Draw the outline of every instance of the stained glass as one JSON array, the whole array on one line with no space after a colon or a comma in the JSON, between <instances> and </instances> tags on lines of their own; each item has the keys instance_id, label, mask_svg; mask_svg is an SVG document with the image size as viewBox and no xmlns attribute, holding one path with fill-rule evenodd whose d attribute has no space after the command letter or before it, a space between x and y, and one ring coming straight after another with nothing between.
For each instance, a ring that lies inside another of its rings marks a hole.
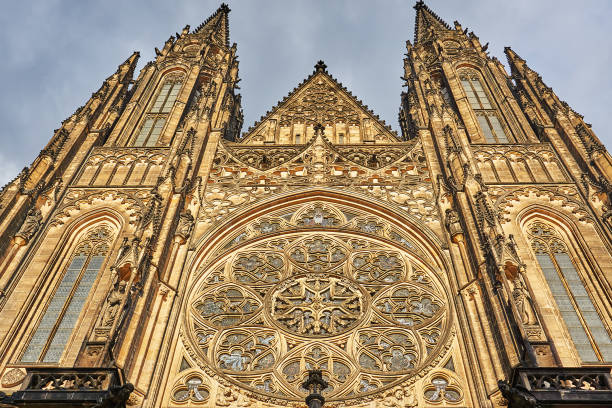
<instances>
[{"instance_id":1,"label":"stained glass","mask_svg":"<svg viewBox=\"0 0 612 408\"><path fill-rule=\"evenodd\" d=\"M106 240L109 235L102 227L89 233L85 241L77 250L77 255L73 257L65 272L63 277L45 311L42 318L21 359L24 362L32 362L41 361L47 363L53 363L59 361L76 324L105 258L103 254L107 249L106 243L96 246L92 245L92 241Z\"/></svg>"}]
</instances>

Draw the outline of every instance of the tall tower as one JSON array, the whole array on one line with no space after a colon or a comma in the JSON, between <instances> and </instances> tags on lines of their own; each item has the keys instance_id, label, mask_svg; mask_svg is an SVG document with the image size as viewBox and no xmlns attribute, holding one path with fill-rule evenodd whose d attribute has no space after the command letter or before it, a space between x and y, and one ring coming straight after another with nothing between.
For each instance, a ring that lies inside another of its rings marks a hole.
<instances>
[{"instance_id":1,"label":"tall tower","mask_svg":"<svg viewBox=\"0 0 612 408\"><path fill-rule=\"evenodd\" d=\"M454 267L453 277L461 335L466 341L471 376L478 379L473 389L480 404L495 403L499 380L506 378L519 387L511 389L502 383L504 397L531 403L534 396L541 404L559 404L600 398L575 391L583 374L608 378L612 359L610 284L612 273L610 262L611 157L583 119L553 92L532 69L508 46L505 50L511 70L509 76L500 61L487 54L488 43L483 46L476 35L455 22L452 28L422 2L417 1L414 44L407 43L407 57L404 61L406 87L399 116L404 135L421 139L439 190L438 203L450 239L449 251ZM530 391L530 395L521 392L520 387Z\"/></svg>"},{"instance_id":2,"label":"tall tower","mask_svg":"<svg viewBox=\"0 0 612 408\"><path fill-rule=\"evenodd\" d=\"M303 407L307 390L301 387L310 370L319 370L328 386L323 394L329 407L521 407L579 405L612 400L612 287L612 158L581 117L555 95L515 52L506 48L512 75L458 22L452 28L418 0L413 45L408 41L400 113L401 137L331 75L324 62L243 134L236 45L229 46L228 6L222 6L198 28L172 36L133 80L138 54L130 56L81 109L62 123L38 158L0 192L0 368L1 406L141 407Z\"/></svg>"}]
</instances>

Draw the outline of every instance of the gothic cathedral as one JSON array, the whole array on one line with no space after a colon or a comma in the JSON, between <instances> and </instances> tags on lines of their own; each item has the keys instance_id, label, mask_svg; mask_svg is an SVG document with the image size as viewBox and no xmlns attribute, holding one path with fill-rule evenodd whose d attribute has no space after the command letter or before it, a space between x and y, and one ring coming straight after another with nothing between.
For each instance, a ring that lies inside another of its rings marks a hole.
<instances>
[{"instance_id":1,"label":"gothic cathedral","mask_svg":"<svg viewBox=\"0 0 612 408\"><path fill-rule=\"evenodd\" d=\"M229 41L228 6L224 4L194 31L188 26L170 38L133 80L139 53L132 54L75 113L63 122L37 159L0 191L0 407L306 407L344 407L556 407L612 404L612 158L590 128L510 47L505 49L511 73L459 22L449 25L418 0L413 44L408 40L399 113L400 134L394 132L335 78L323 63L243 134L236 45Z\"/></svg>"}]
</instances>

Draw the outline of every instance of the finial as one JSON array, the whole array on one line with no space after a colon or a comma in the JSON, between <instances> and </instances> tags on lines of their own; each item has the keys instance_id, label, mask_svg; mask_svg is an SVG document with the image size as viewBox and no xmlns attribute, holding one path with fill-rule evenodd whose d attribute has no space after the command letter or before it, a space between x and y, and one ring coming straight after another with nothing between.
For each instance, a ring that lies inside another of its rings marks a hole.
<instances>
[{"instance_id":1,"label":"finial","mask_svg":"<svg viewBox=\"0 0 612 408\"><path fill-rule=\"evenodd\" d=\"M323 60L319 60L315 66L315 70L318 72L323 72L326 70L327 66L324 62Z\"/></svg>"},{"instance_id":2,"label":"finial","mask_svg":"<svg viewBox=\"0 0 612 408\"><path fill-rule=\"evenodd\" d=\"M414 8L415 10L419 10L424 7L426 7L424 1L422 0L418 0L415 5Z\"/></svg>"},{"instance_id":3,"label":"finial","mask_svg":"<svg viewBox=\"0 0 612 408\"><path fill-rule=\"evenodd\" d=\"M309 370L307 379L302 385L302 387L309 391L309 395L306 397L305 402L309 408L322 408L325 402L325 399L322 395L322 391L328 387L328 383L323 379L322 370Z\"/></svg>"},{"instance_id":4,"label":"finial","mask_svg":"<svg viewBox=\"0 0 612 408\"><path fill-rule=\"evenodd\" d=\"M315 135L321 134L322 136L325 128L321 123L317 123L314 127Z\"/></svg>"},{"instance_id":5,"label":"finial","mask_svg":"<svg viewBox=\"0 0 612 408\"><path fill-rule=\"evenodd\" d=\"M225 12L225 13L229 13L231 11L229 7L226 3L222 3L220 7L218 8L221 10Z\"/></svg>"}]
</instances>

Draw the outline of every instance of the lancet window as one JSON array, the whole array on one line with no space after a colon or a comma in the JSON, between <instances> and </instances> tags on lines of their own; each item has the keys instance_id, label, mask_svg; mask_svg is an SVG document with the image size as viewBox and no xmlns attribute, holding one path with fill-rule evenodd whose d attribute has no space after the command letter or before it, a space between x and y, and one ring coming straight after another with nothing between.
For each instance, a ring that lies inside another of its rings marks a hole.
<instances>
[{"instance_id":1,"label":"lancet window","mask_svg":"<svg viewBox=\"0 0 612 408\"><path fill-rule=\"evenodd\" d=\"M179 92L182 86L183 81L181 76L173 76L166 79L159 91L138 132L134 142L134 146L140 146L153 147L157 145L162 131L169 115L176 101Z\"/></svg>"},{"instance_id":2,"label":"lancet window","mask_svg":"<svg viewBox=\"0 0 612 408\"><path fill-rule=\"evenodd\" d=\"M33 336L30 340L21 361L31 363L35 362L52 363L58 363L77 323L79 317L94 283L104 263L110 245L111 233L106 227L102 226L90 231L78 245L72 254L61 279L45 311Z\"/></svg>"},{"instance_id":3,"label":"lancet window","mask_svg":"<svg viewBox=\"0 0 612 408\"><path fill-rule=\"evenodd\" d=\"M582 361L589 362L612 361L612 340L577 270L576 265L565 243L551 226L540 222L530 224L528 231L533 251L566 326L577 351Z\"/></svg>"},{"instance_id":4,"label":"lancet window","mask_svg":"<svg viewBox=\"0 0 612 408\"><path fill-rule=\"evenodd\" d=\"M480 127L487 143L509 143L507 134L500 120L499 114L497 110L493 105L482 84L480 77L475 73L471 71L465 71L460 74L460 79L470 105L474 111Z\"/></svg>"}]
</instances>

